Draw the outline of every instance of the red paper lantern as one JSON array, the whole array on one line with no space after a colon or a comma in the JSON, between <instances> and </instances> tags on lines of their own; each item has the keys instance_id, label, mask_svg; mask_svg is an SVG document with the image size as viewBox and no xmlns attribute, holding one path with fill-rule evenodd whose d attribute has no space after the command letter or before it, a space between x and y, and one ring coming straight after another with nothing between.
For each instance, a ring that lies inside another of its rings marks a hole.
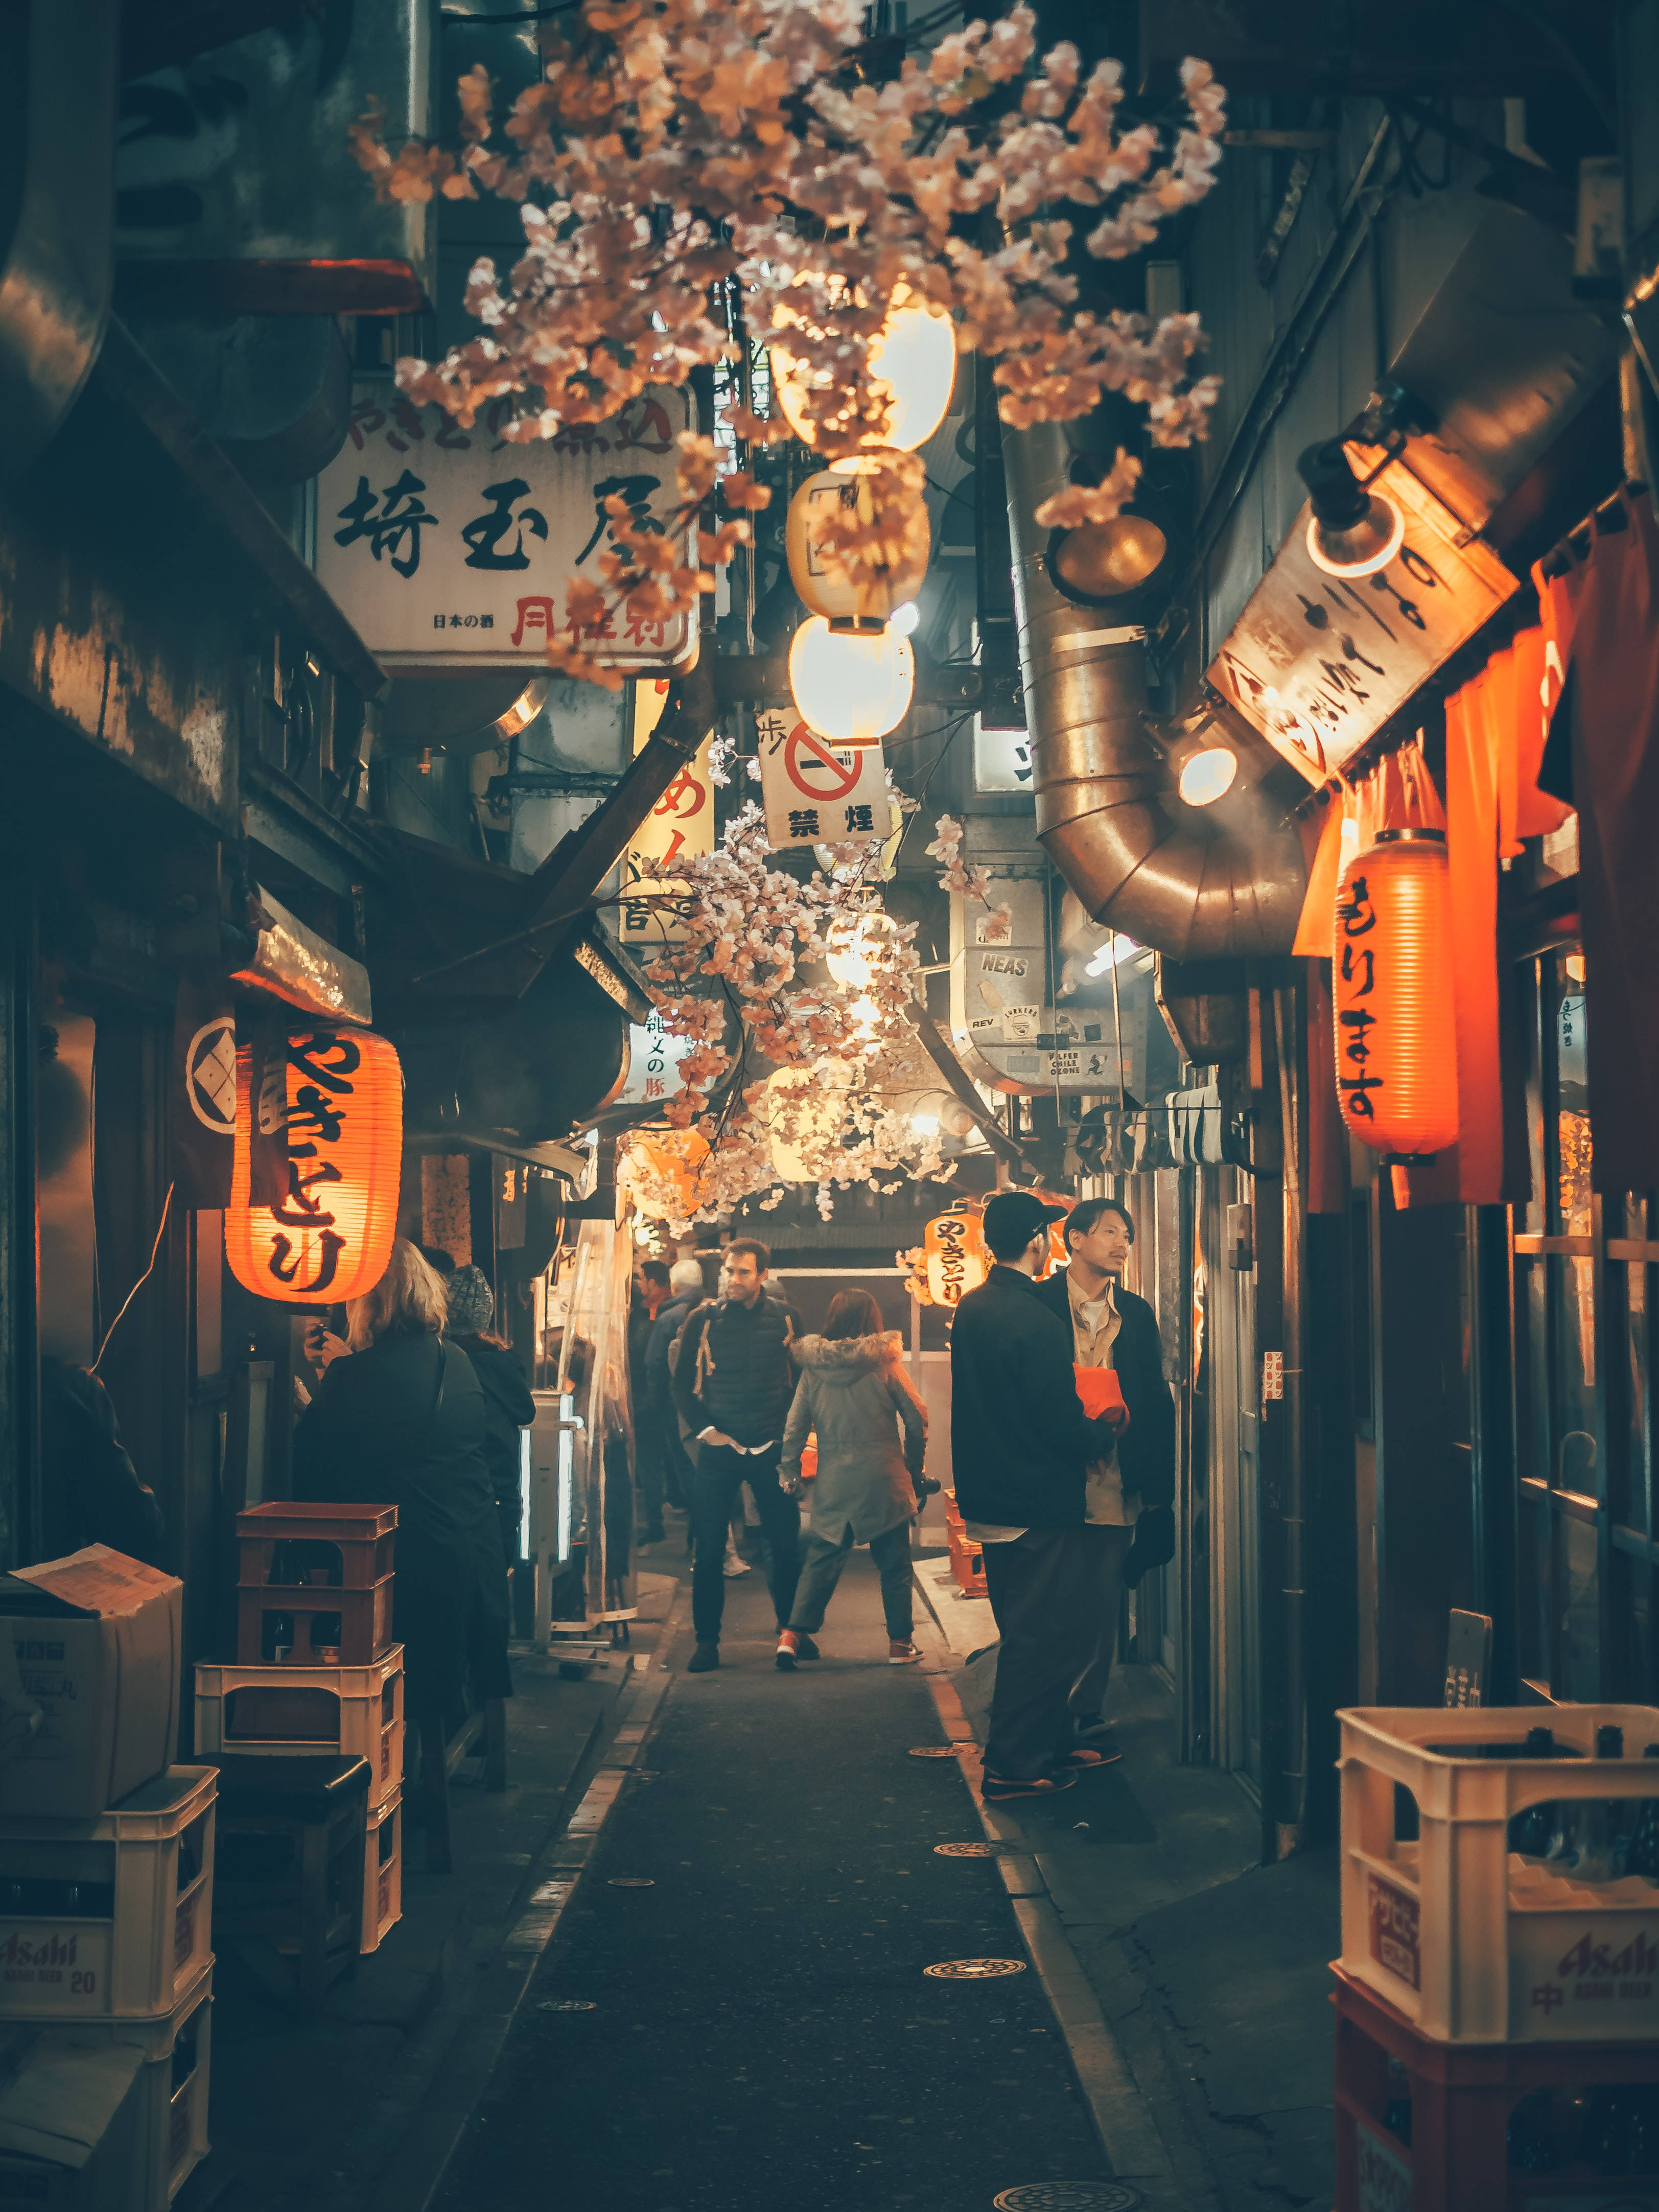
<instances>
[{"instance_id":1,"label":"red paper lantern","mask_svg":"<svg viewBox=\"0 0 1659 2212\"><path fill-rule=\"evenodd\" d=\"M386 1270L396 1234L402 1154L402 1075L396 1050L384 1037L356 1029L313 1027L288 1032L284 1070L289 1194L279 1206L253 1206L250 1200L252 1156L251 1047L240 1047L232 1195L225 1217L226 1258L239 1283L259 1297L292 1304L334 1304L370 1291Z\"/></svg>"},{"instance_id":2,"label":"red paper lantern","mask_svg":"<svg viewBox=\"0 0 1659 2212\"><path fill-rule=\"evenodd\" d=\"M1336 1076L1342 1115L1351 1132L1370 1146L1388 1154L1421 1158L1455 1144L1458 1133L1455 1012L1449 957L1449 894L1448 860L1443 830L1415 828L1382 831L1370 848L1348 862L1337 896L1333 974L1336 1021Z\"/></svg>"}]
</instances>

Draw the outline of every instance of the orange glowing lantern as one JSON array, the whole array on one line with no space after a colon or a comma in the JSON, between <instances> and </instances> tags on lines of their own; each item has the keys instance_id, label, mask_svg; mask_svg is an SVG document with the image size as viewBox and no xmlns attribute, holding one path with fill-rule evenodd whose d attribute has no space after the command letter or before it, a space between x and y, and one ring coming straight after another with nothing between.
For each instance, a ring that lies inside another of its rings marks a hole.
<instances>
[{"instance_id":1,"label":"orange glowing lantern","mask_svg":"<svg viewBox=\"0 0 1659 2212\"><path fill-rule=\"evenodd\" d=\"M990 1262L984 1243L981 1218L977 1214L953 1210L928 1223L924 1237L924 1265L931 1303L953 1308L967 1293L986 1282Z\"/></svg>"},{"instance_id":2,"label":"orange glowing lantern","mask_svg":"<svg viewBox=\"0 0 1659 2212\"><path fill-rule=\"evenodd\" d=\"M1455 1012L1446 956L1449 938L1449 866L1443 830L1409 827L1383 831L1345 868L1337 895L1333 975L1336 1022L1336 1076L1342 1115L1351 1132L1374 1150L1407 1158L1426 1157L1455 1144L1458 1133Z\"/></svg>"},{"instance_id":3,"label":"orange glowing lantern","mask_svg":"<svg viewBox=\"0 0 1659 2212\"><path fill-rule=\"evenodd\" d=\"M629 1139L629 1165L637 1171L635 1181L647 1187L635 1191L638 1200L648 1213L657 1206L668 1205L671 1212L664 1218L688 1219L702 1204L698 1179L711 1152L707 1139L695 1129L633 1132Z\"/></svg>"},{"instance_id":4,"label":"orange glowing lantern","mask_svg":"<svg viewBox=\"0 0 1659 2212\"><path fill-rule=\"evenodd\" d=\"M1036 1279L1046 1279L1057 1267L1067 1267L1070 1261L1070 1253L1066 1239L1066 1220L1063 1218L1049 1224L1049 1243L1043 1266ZM1068 1194L1044 1190L1041 1194L1042 1204L1066 1207L1067 1215L1076 1202Z\"/></svg>"},{"instance_id":5,"label":"orange glowing lantern","mask_svg":"<svg viewBox=\"0 0 1659 2212\"><path fill-rule=\"evenodd\" d=\"M288 1193L280 1205L252 1205L252 1048L239 1048L236 1116L231 1200L225 1215L225 1255L237 1281L259 1297L297 1305L344 1302L370 1291L386 1270L396 1234L402 1153L402 1075L397 1052L385 1038L357 1029L294 1029L286 1035L281 1108L266 1107L265 1129L286 1127Z\"/></svg>"}]
</instances>

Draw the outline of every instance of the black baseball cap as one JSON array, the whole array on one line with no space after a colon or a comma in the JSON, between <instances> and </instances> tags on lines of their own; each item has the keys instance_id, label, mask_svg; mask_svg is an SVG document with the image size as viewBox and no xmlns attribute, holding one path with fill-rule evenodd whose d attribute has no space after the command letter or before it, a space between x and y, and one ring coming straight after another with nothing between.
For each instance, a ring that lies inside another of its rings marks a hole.
<instances>
[{"instance_id":1,"label":"black baseball cap","mask_svg":"<svg viewBox=\"0 0 1659 2212\"><path fill-rule=\"evenodd\" d=\"M1044 1226L1066 1218L1067 1208L1044 1204L1033 1192L1009 1191L997 1194L988 1200L984 1210L983 1228L986 1242L994 1255L1000 1248L1007 1252L1020 1252Z\"/></svg>"}]
</instances>

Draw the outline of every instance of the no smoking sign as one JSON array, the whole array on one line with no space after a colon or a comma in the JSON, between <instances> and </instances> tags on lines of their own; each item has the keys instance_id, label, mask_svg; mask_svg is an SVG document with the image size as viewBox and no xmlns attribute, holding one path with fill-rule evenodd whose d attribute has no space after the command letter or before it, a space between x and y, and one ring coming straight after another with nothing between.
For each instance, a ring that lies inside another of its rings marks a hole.
<instances>
[{"instance_id":1,"label":"no smoking sign","mask_svg":"<svg viewBox=\"0 0 1659 2212\"><path fill-rule=\"evenodd\" d=\"M836 748L796 718L781 713L763 713L757 720L769 842L773 849L885 839L891 828L883 750L879 744L854 749Z\"/></svg>"}]
</instances>

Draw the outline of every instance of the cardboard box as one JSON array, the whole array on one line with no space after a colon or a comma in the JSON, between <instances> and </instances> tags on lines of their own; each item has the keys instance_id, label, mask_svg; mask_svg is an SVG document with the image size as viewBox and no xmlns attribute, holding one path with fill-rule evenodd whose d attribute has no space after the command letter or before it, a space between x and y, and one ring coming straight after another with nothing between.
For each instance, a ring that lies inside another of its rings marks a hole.
<instances>
[{"instance_id":1,"label":"cardboard box","mask_svg":"<svg viewBox=\"0 0 1659 2212\"><path fill-rule=\"evenodd\" d=\"M176 1743L181 1660L182 1584L177 1579L96 1544L66 1558L0 1576L0 1631L14 1642L25 1691L41 1707L41 1723L15 1758L0 1765L0 1814L31 1818L91 1819L151 1779L172 1764Z\"/></svg>"},{"instance_id":2,"label":"cardboard box","mask_svg":"<svg viewBox=\"0 0 1659 2212\"><path fill-rule=\"evenodd\" d=\"M133 2201L133 2177L147 2060L142 2049L118 2045L104 2049L68 2049L47 2040L28 2048L0 2091L0 2207L27 2206L30 2212L127 2212Z\"/></svg>"}]
</instances>

